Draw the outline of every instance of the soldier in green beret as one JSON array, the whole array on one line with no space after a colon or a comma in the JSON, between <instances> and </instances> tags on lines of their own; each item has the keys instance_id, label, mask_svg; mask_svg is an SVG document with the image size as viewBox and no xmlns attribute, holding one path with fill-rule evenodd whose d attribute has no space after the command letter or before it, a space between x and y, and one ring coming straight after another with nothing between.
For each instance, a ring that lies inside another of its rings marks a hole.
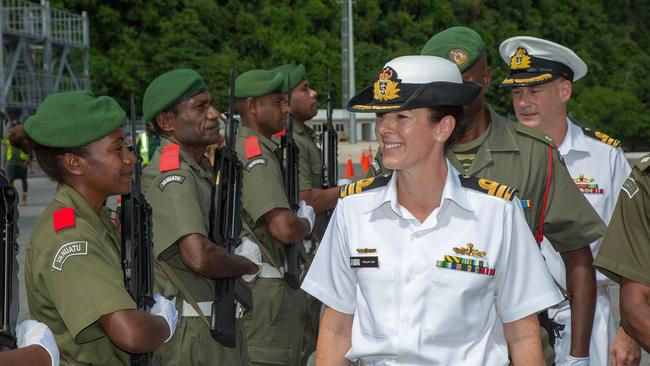
<instances>
[{"instance_id":1,"label":"soldier in green beret","mask_svg":"<svg viewBox=\"0 0 650 366\"><path fill-rule=\"evenodd\" d=\"M236 151L244 166L242 188L242 220L246 233L260 248L262 255L262 265L258 277L252 285L254 308L245 314L244 319L251 365L299 365L302 339L304 304L304 294L298 289L291 288L284 279L284 260L285 246L300 243L312 230L315 216L313 208L300 201L300 209L296 214L291 211L283 182L278 145L271 139L273 134L278 133L284 128L288 110L287 99L283 92L284 78L282 74L264 70L249 70L236 79L235 90L237 109L242 119L242 124L237 133Z\"/></svg>"},{"instance_id":2,"label":"soldier in green beret","mask_svg":"<svg viewBox=\"0 0 650 366\"><path fill-rule=\"evenodd\" d=\"M284 92L291 92L291 101L290 112L294 118L294 139L299 148L299 173L300 197L315 209L316 217L315 228L305 242L308 259L306 270L314 255L327 225L327 211L333 209L338 199L339 186L326 189L322 189L323 162L320 149L316 143L318 139L316 132L304 123L316 116L318 110L317 97L318 93L314 90L306 76L306 71L304 65L285 64L272 70L283 74L285 78L285 85ZM310 295L306 293L305 312L305 326L301 357L301 364L306 365L309 357L315 351L318 332L318 326L322 303ZM291 85L287 85L290 80Z\"/></svg>"},{"instance_id":3,"label":"soldier in green beret","mask_svg":"<svg viewBox=\"0 0 650 366\"><path fill-rule=\"evenodd\" d=\"M104 205L108 196L130 192L135 157L127 145L121 126L125 119L125 113L115 100L106 96L97 97L85 91L50 94L38 108L36 114L26 120L25 129L31 140L38 161L44 172L58 184L54 199L46 208L33 229L27 248L25 276L29 308L32 317L46 324L52 331L59 346L62 365L92 364L109 366L130 364L130 353L150 353L170 339L175 329L177 314L172 303L158 294L154 295L156 302L149 313L137 310L133 300L125 288L120 255L120 236L110 218L110 211Z\"/></svg>"},{"instance_id":4,"label":"soldier in green beret","mask_svg":"<svg viewBox=\"0 0 650 366\"><path fill-rule=\"evenodd\" d=\"M594 263L598 270L620 284L620 298L621 324L628 333L643 347L646 352L650 352L650 294L650 155L646 155L637 162L621 188L615 209L610 221L608 229Z\"/></svg>"},{"instance_id":5,"label":"soldier in green beret","mask_svg":"<svg viewBox=\"0 0 650 366\"><path fill-rule=\"evenodd\" d=\"M485 100L492 74L488 63L483 40L476 31L465 27L451 27L433 36L423 47L421 54L447 58L458 66L464 79L475 81L482 86L482 91L476 99L464 107L465 117L457 128L462 128L464 137L448 152L448 159L464 174L490 179L515 187L519 190L527 222L539 243L546 236L552 245L560 254L567 270L567 286L572 298L571 306L579 316L572 318L572 354L577 356L587 354L595 304L595 274L592 265L593 260L589 244L604 234L606 226L576 186L566 168L559 158L558 152L552 139L544 134L519 123L515 123L496 113ZM551 362L555 358L547 337L543 337L546 359ZM372 165L374 174L382 173L380 154Z\"/></svg>"},{"instance_id":6,"label":"soldier in green beret","mask_svg":"<svg viewBox=\"0 0 650 366\"><path fill-rule=\"evenodd\" d=\"M166 366L181 365L247 365L248 359L242 328L238 327L237 347L231 348L222 345L212 338L207 317L212 316L212 304L215 300L215 279L257 273L258 267L247 258L230 254L209 239L209 218L212 190L214 183L212 168L205 155L207 146L215 143L219 135L219 113L212 105L212 98L203 79L196 71L189 69L178 69L161 74L150 83L144 94L143 107L145 121L152 121L161 139L161 144L156 150L150 163L143 170L142 191L152 208L153 234L155 261L155 288L166 297L174 300L181 317L176 336L158 351L161 359Z\"/></svg>"}]
</instances>

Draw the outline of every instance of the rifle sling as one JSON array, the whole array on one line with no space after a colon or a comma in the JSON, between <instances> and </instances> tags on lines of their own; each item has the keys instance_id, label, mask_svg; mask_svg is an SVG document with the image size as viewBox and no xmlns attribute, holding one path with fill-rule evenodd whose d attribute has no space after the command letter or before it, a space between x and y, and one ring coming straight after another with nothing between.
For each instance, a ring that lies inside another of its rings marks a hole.
<instances>
[{"instance_id":1,"label":"rifle sling","mask_svg":"<svg viewBox=\"0 0 650 366\"><path fill-rule=\"evenodd\" d=\"M191 294L189 290L180 279L171 267L165 262L161 260L157 260L159 264L174 286L178 288L185 299L192 307L210 329L210 323L207 318L198 305L195 299Z\"/></svg>"}]
</instances>

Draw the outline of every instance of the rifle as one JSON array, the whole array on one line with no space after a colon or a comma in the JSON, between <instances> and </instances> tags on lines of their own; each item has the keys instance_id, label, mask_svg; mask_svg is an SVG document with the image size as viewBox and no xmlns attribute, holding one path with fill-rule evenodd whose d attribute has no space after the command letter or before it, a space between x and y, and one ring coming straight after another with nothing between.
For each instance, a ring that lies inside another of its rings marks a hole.
<instances>
[{"instance_id":1,"label":"rifle","mask_svg":"<svg viewBox=\"0 0 650 366\"><path fill-rule=\"evenodd\" d=\"M292 114L289 112L287 116L287 122L285 132L281 137L282 165L283 181L291 210L295 213L299 207L299 186L298 182L299 176L298 166L299 150L293 138L293 129L294 123ZM290 287L295 289L299 289L301 284L301 269L300 264L301 256L301 248L304 252L304 247L302 243L285 245L285 272L284 277ZM288 90L288 99L289 109L291 106L291 90ZM290 76L287 76L287 83L288 87L291 85Z\"/></svg>"},{"instance_id":2,"label":"rifle","mask_svg":"<svg viewBox=\"0 0 650 366\"><path fill-rule=\"evenodd\" d=\"M330 74L328 69L328 86L329 88L327 98L327 117L326 122L322 124L321 145L321 155L323 164L322 169L322 188L329 188L337 186L338 172L338 135L333 125L332 119L333 105L331 98Z\"/></svg>"},{"instance_id":3,"label":"rifle","mask_svg":"<svg viewBox=\"0 0 650 366\"><path fill-rule=\"evenodd\" d=\"M230 84L229 109L226 126L225 146L215 151L213 166L213 171L215 182L212 192L210 215L209 239L231 254L241 242L240 235L242 225L240 217L240 205L242 171L243 167L234 148L238 126L238 122L234 117L234 92L236 71L234 67L231 71ZM237 303L248 310L252 310L253 304L251 291L241 278L237 277L219 279L215 280L215 300L212 304L212 313L210 327L212 337L224 346L231 347L236 347L236 331Z\"/></svg>"},{"instance_id":4,"label":"rifle","mask_svg":"<svg viewBox=\"0 0 650 366\"><path fill-rule=\"evenodd\" d=\"M10 322L10 308L12 301L12 288L13 266L15 239L15 228L17 196L16 190L1 176L2 181L0 184L0 193L1 197L0 208L0 230L2 230L0 241L0 273L3 276L0 282L0 288L2 295L2 301L0 304L0 350L16 348L16 340Z\"/></svg>"},{"instance_id":5,"label":"rifle","mask_svg":"<svg viewBox=\"0 0 650 366\"><path fill-rule=\"evenodd\" d=\"M142 161L136 151L136 160L130 193L121 196L122 204L120 209L121 227L121 244L122 264L124 275L125 287L136 303L139 310L147 312L155 303L152 294L153 273L152 268L152 226L151 221L152 213L151 208L140 191L141 186L140 179L142 171ZM131 366L151 365L153 359L152 354L131 354ZM131 126L132 146L136 145L136 137L135 122L136 114L134 98L131 94Z\"/></svg>"}]
</instances>

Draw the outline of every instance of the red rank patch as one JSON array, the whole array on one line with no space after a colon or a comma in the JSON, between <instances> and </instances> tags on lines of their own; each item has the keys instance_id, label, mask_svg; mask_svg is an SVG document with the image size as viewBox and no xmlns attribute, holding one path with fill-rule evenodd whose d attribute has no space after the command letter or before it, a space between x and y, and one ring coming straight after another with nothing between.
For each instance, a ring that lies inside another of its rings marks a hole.
<instances>
[{"instance_id":1,"label":"red rank patch","mask_svg":"<svg viewBox=\"0 0 650 366\"><path fill-rule=\"evenodd\" d=\"M180 167L180 147L176 144L171 143L163 147L161 156L160 161L160 166L159 168L160 172L164 172L179 169Z\"/></svg>"},{"instance_id":2,"label":"red rank patch","mask_svg":"<svg viewBox=\"0 0 650 366\"><path fill-rule=\"evenodd\" d=\"M54 227L55 233L65 228L72 227L76 227L74 208L63 208L58 210L53 213L54 221Z\"/></svg>"},{"instance_id":3,"label":"red rank patch","mask_svg":"<svg viewBox=\"0 0 650 366\"><path fill-rule=\"evenodd\" d=\"M286 129L284 129L279 132L275 134L274 133L274 137L280 137L286 134Z\"/></svg>"},{"instance_id":4,"label":"red rank patch","mask_svg":"<svg viewBox=\"0 0 650 366\"><path fill-rule=\"evenodd\" d=\"M262 155L262 153L259 141L257 137L255 136L249 136L245 141L245 154L247 159Z\"/></svg>"}]
</instances>

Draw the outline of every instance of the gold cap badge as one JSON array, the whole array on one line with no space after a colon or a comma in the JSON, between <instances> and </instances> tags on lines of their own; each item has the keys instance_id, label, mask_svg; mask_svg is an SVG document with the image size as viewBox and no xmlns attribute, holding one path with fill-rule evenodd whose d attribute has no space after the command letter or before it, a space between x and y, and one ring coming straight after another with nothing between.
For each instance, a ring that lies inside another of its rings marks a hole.
<instances>
[{"instance_id":1,"label":"gold cap badge","mask_svg":"<svg viewBox=\"0 0 650 366\"><path fill-rule=\"evenodd\" d=\"M466 50L459 48L454 48L449 51L449 54L448 59L456 64L459 68L463 66L467 63L468 59L468 54Z\"/></svg>"},{"instance_id":2,"label":"gold cap badge","mask_svg":"<svg viewBox=\"0 0 650 366\"><path fill-rule=\"evenodd\" d=\"M515 53L511 58L510 68L514 70L523 69L528 69L530 66L531 59L526 49L521 47L519 47L515 52Z\"/></svg>"},{"instance_id":3,"label":"gold cap badge","mask_svg":"<svg viewBox=\"0 0 650 366\"><path fill-rule=\"evenodd\" d=\"M380 101L386 101L398 98L399 97L398 92L401 90L398 88L399 84L395 79L396 74L393 69L389 67L385 67L379 74L378 80L374 84L374 99Z\"/></svg>"}]
</instances>

